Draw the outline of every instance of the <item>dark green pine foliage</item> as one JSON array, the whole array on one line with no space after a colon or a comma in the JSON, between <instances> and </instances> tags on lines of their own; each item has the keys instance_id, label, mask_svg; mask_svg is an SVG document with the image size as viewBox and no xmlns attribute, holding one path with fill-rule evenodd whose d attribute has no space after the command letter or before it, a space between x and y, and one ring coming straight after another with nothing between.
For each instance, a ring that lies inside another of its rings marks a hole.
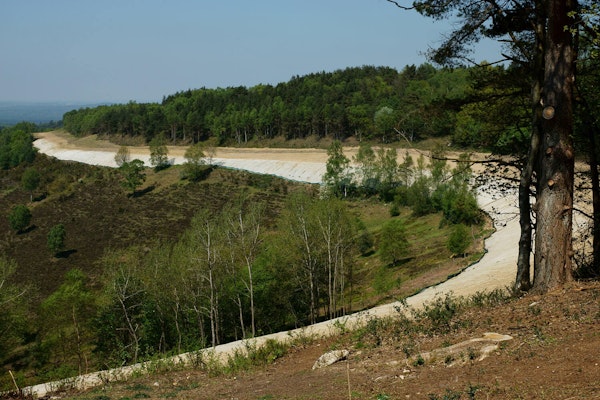
<instances>
[{"instance_id":1,"label":"dark green pine foliage","mask_svg":"<svg viewBox=\"0 0 600 400\"><path fill-rule=\"evenodd\" d=\"M97 134L142 137L147 143L159 135L164 135L169 142L198 142L213 138L220 144L242 144L249 141L282 137L286 139L299 139L311 136L342 140L350 136L385 142L400 140L402 134L408 140L448 134L454 123L458 102L466 95L468 72L463 68L439 70L428 64L417 66L410 66L399 72L393 68L366 66L292 77L289 81L275 85L259 85L251 87L203 88L179 92L165 97L161 103L138 104L134 102L69 111L63 118L64 128L75 135Z\"/></svg>"}]
</instances>

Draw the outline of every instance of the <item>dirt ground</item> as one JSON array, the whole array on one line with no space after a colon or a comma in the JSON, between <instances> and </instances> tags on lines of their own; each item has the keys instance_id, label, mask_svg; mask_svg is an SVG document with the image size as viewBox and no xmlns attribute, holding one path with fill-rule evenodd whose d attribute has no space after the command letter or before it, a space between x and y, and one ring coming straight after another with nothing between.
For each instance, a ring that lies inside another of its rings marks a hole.
<instances>
[{"instance_id":1,"label":"dirt ground","mask_svg":"<svg viewBox=\"0 0 600 400\"><path fill-rule=\"evenodd\" d=\"M382 335L380 344L375 340L347 333L295 347L286 355L267 366L240 373L211 376L197 368L161 373L103 386L86 392L57 394L61 398L78 399L122 399L145 398L212 399L482 399L599 399L600 393L600 283L577 283L563 290L544 296L526 296L495 307L469 309L455 321L456 328L444 335L421 333L410 343L399 336ZM474 346L452 356L419 363L406 358L407 346L419 353L444 347L472 338L479 337L490 331L511 335L513 339L504 342L484 360L478 361L479 350ZM312 366L320 355L331 349L346 349L350 351L349 359L321 369L313 370Z\"/></svg>"}]
</instances>

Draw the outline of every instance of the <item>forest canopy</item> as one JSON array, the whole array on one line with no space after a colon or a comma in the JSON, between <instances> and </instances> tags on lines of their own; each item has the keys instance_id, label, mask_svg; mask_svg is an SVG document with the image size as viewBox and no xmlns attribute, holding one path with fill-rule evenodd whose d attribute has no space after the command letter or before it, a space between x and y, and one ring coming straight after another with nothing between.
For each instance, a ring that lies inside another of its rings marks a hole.
<instances>
[{"instance_id":1,"label":"forest canopy","mask_svg":"<svg viewBox=\"0 0 600 400\"><path fill-rule=\"evenodd\" d=\"M401 140L411 141L435 137L446 137L456 135L456 144L483 146L494 149L507 141L506 136L521 129L519 115L511 116L514 107L501 102L504 112L481 113L483 105L462 109L463 104L474 101L483 102L483 94L492 94L496 97L513 96L520 92L520 88L500 90L490 86L488 77L506 76L509 72L502 66L486 66L466 68L438 69L430 64L406 66L401 72L389 67L363 66L293 77L287 82L274 85L258 85L251 87L205 88L183 91L164 97L161 103L129 103L74 110L64 114L63 125L70 133L80 136L95 134L116 139L126 137L137 137L148 143L158 135L165 135L170 142L194 143L212 139L218 144L244 144L250 141L278 138L288 139L301 139L312 136L343 140L353 135L356 139L388 143ZM499 122L490 119L502 114L503 120ZM517 80L513 86L521 84Z\"/></svg>"}]
</instances>

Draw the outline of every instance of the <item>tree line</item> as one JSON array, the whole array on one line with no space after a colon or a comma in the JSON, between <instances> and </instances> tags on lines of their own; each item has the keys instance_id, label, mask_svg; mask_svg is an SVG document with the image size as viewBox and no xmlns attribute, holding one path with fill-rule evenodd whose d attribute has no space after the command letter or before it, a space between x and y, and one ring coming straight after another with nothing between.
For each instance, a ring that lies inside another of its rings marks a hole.
<instances>
[{"instance_id":1,"label":"tree line","mask_svg":"<svg viewBox=\"0 0 600 400\"><path fill-rule=\"evenodd\" d=\"M259 85L252 87L204 88L184 91L164 97L162 103L139 104L132 103L74 110L65 114L63 120L64 128L75 135L94 134L116 136L123 135L141 137L147 142L162 133L172 141L196 142L214 138L220 143L245 143L254 139L269 139L280 136L286 139L303 138L308 136L329 137L342 140L350 136L387 142L398 140L399 130L412 139L448 135L452 130L457 104L462 101L469 86L469 69L437 69L428 63L418 66L407 66L400 72L392 68L367 66L296 76L286 82L275 85ZM439 106L444 102L455 103L454 108Z\"/></svg>"}]
</instances>

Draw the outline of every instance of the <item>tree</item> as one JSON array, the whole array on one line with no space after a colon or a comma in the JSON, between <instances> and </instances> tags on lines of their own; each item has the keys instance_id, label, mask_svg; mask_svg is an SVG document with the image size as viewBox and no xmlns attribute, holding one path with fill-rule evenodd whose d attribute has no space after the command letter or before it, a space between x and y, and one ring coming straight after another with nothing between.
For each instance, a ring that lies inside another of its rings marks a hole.
<instances>
[{"instance_id":1,"label":"tree","mask_svg":"<svg viewBox=\"0 0 600 400\"><path fill-rule=\"evenodd\" d=\"M110 253L103 257L103 265L106 282L105 287L105 304L98 317L97 351L102 354L107 364L121 364L125 362L137 362L143 344L144 332L144 304L147 296L146 289L141 281L139 272L142 258L140 252L133 250Z\"/></svg>"},{"instance_id":2,"label":"tree","mask_svg":"<svg viewBox=\"0 0 600 400\"><path fill-rule=\"evenodd\" d=\"M387 106L384 106L377 110L374 116L374 123L381 136L381 141L385 143L389 140L386 135L392 131L392 129L396 123L396 117L393 109Z\"/></svg>"},{"instance_id":3,"label":"tree","mask_svg":"<svg viewBox=\"0 0 600 400\"><path fill-rule=\"evenodd\" d=\"M206 165L205 158L206 157L203 146L199 143L189 146L184 155L186 161L184 164L184 176L188 179L193 181L197 181L205 177L208 169Z\"/></svg>"},{"instance_id":4,"label":"tree","mask_svg":"<svg viewBox=\"0 0 600 400\"><path fill-rule=\"evenodd\" d=\"M18 233L20 233L27 228L30 224L32 215L28 207L24 205L15 205L12 209L8 216L10 227Z\"/></svg>"},{"instance_id":5,"label":"tree","mask_svg":"<svg viewBox=\"0 0 600 400\"><path fill-rule=\"evenodd\" d=\"M364 142L360 144L357 154L354 156L354 161L358 166L358 172L360 180L361 189L365 191L368 194L374 194L378 189L380 182L380 178L378 172L375 152L369 143Z\"/></svg>"},{"instance_id":6,"label":"tree","mask_svg":"<svg viewBox=\"0 0 600 400\"><path fill-rule=\"evenodd\" d=\"M393 196L393 191L399 182L399 166L397 162L397 152L395 148L380 148L377 153L377 158L378 174L380 177L380 182L379 193L382 199L389 201Z\"/></svg>"},{"instance_id":7,"label":"tree","mask_svg":"<svg viewBox=\"0 0 600 400\"><path fill-rule=\"evenodd\" d=\"M571 13L576 12L577 0L551 0L547 6L548 26L546 37L544 79L542 101L543 106L541 126L540 149L538 153L536 175L537 179L535 208L536 214L536 234L534 258L534 279L533 286L536 291L544 292L559 286L572 278L572 260L573 256L572 237L573 186L574 182L574 149L572 140L573 130L573 90L575 78L575 67L576 53L571 32L566 28L572 26L574 22Z\"/></svg>"},{"instance_id":8,"label":"tree","mask_svg":"<svg viewBox=\"0 0 600 400\"><path fill-rule=\"evenodd\" d=\"M326 164L326 171L323 177L324 185L336 196L347 196L349 187L352 181L351 174L349 170L349 165L350 161L343 153L342 143L336 139L330 146L327 151L328 157Z\"/></svg>"},{"instance_id":9,"label":"tree","mask_svg":"<svg viewBox=\"0 0 600 400\"><path fill-rule=\"evenodd\" d=\"M31 133L25 130L15 129L10 136L10 166L16 166L22 163L29 163L33 161L35 157L36 151L33 146L33 139Z\"/></svg>"},{"instance_id":10,"label":"tree","mask_svg":"<svg viewBox=\"0 0 600 400\"><path fill-rule=\"evenodd\" d=\"M404 222L400 219L391 219L383 225L381 232L379 247L379 254L382 261L389 264L395 264L402 259L407 256L409 248L409 243L406 234L406 228Z\"/></svg>"},{"instance_id":11,"label":"tree","mask_svg":"<svg viewBox=\"0 0 600 400\"><path fill-rule=\"evenodd\" d=\"M236 270L240 270L239 276L240 276L248 296L250 304L250 324L252 337L256 336L256 319L254 263L262 243L263 231L262 223L263 223L265 209L263 204L249 201L249 199L242 197L237 203L224 213L224 217L227 228L225 233L227 237L228 244L229 259L233 261L233 265ZM243 314L240 300L238 298L238 304L240 311L240 320L243 321ZM242 330L244 330L243 323Z\"/></svg>"},{"instance_id":12,"label":"tree","mask_svg":"<svg viewBox=\"0 0 600 400\"><path fill-rule=\"evenodd\" d=\"M130 152L128 147L126 146L121 146L115 155L114 159L118 167L120 167L124 164L129 162L130 160Z\"/></svg>"},{"instance_id":13,"label":"tree","mask_svg":"<svg viewBox=\"0 0 600 400\"><path fill-rule=\"evenodd\" d=\"M123 177L122 186L130 190L131 190L132 194L135 194L137 187L141 185L145 181L146 177L144 170L145 169L143 161L138 159L134 159L121 165L119 169Z\"/></svg>"},{"instance_id":14,"label":"tree","mask_svg":"<svg viewBox=\"0 0 600 400\"><path fill-rule=\"evenodd\" d=\"M33 192L38 188L41 178L39 173L34 167L28 167L24 172L21 179L21 183L24 189L30 192L30 201L33 201Z\"/></svg>"},{"instance_id":15,"label":"tree","mask_svg":"<svg viewBox=\"0 0 600 400\"><path fill-rule=\"evenodd\" d=\"M396 0L387 0L403 8L414 8L422 14L437 19L458 17L460 21L439 47L431 51L430 56L437 63L451 64L458 60L468 60L469 46L485 37L510 41L509 51L504 53L513 61L526 65L531 77L532 130L530 149L522 171L519 194L521 233L516 284L517 289L526 290L530 288L529 275L529 261L532 245L530 209L536 213L536 227L533 289L538 292L545 292L571 279L572 269L572 223L574 152L572 143L573 123L573 85L576 80L575 62L577 55L574 47L572 30L576 29L574 17L578 10L578 0L519 1L500 3L493 0L474 2L463 0L420 0L415 2L413 7L404 7ZM534 175L536 184L536 201L533 207L529 204L530 188Z\"/></svg>"},{"instance_id":16,"label":"tree","mask_svg":"<svg viewBox=\"0 0 600 400\"><path fill-rule=\"evenodd\" d=\"M316 199L305 193L297 193L290 197L284 211L280 216L279 225L281 232L275 239L274 250L275 256L273 262L285 269L290 280L296 282L289 294L288 302L293 303L295 307L291 311L301 322L305 319L314 324L319 316L319 307L325 307L330 317L346 312L351 307L345 296L352 274L353 258L358 250L357 232L358 228L356 219L351 216L344 202L336 198Z\"/></svg>"},{"instance_id":17,"label":"tree","mask_svg":"<svg viewBox=\"0 0 600 400\"><path fill-rule=\"evenodd\" d=\"M448 249L455 255L459 255L463 256L468 248L472 242L472 237L470 232L467 226L463 224L457 224L452 227L452 230L448 238L447 245Z\"/></svg>"},{"instance_id":18,"label":"tree","mask_svg":"<svg viewBox=\"0 0 600 400\"><path fill-rule=\"evenodd\" d=\"M333 198L318 201L314 205L314 216L316 220L317 234L321 241L320 259L325 271L320 272L326 276L328 302L327 307L329 319L344 314L346 310L345 298L346 290L352 269L353 259L357 252L357 234L358 228L354 218L348 213L345 203L338 199Z\"/></svg>"},{"instance_id":19,"label":"tree","mask_svg":"<svg viewBox=\"0 0 600 400\"><path fill-rule=\"evenodd\" d=\"M222 271L223 264L221 260L223 255L218 246L223 246L223 227L218 219L206 209L201 211L193 217L189 233L189 237L193 244L191 261L196 274L201 282L207 285L201 295L207 300L211 334L211 343L213 347L220 344L221 333L220 302L223 294L221 288L224 275Z\"/></svg>"},{"instance_id":20,"label":"tree","mask_svg":"<svg viewBox=\"0 0 600 400\"><path fill-rule=\"evenodd\" d=\"M53 226L49 232L47 236L47 244L50 251L56 256L64 249L66 236L66 232L65 228L63 224L58 224Z\"/></svg>"},{"instance_id":21,"label":"tree","mask_svg":"<svg viewBox=\"0 0 600 400\"><path fill-rule=\"evenodd\" d=\"M88 373L89 364L86 346L90 346L91 338L91 333L86 327L86 323L92 314L94 298L87 287L85 274L80 269L73 269L65 274L64 281L57 290L45 299L41 305L44 321L47 325L45 341L53 343L53 347L62 366L67 366L74 348L78 359L77 366L79 374Z\"/></svg>"},{"instance_id":22,"label":"tree","mask_svg":"<svg viewBox=\"0 0 600 400\"><path fill-rule=\"evenodd\" d=\"M168 154L168 150L166 144L166 138L162 135L157 135L151 140L149 144L150 154L150 162L157 172L158 171L167 168L169 165Z\"/></svg>"},{"instance_id":23,"label":"tree","mask_svg":"<svg viewBox=\"0 0 600 400\"><path fill-rule=\"evenodd\" d=\"M27 290L11 283L13 275L17 268L17 264L12 260L0 254L0 306L3 310L0 314L0 337L3 337L0 341L0 360L5 360L7 355L16 348L22 341L26 325L25 296Z\"/></svg>"}]
</instances>

